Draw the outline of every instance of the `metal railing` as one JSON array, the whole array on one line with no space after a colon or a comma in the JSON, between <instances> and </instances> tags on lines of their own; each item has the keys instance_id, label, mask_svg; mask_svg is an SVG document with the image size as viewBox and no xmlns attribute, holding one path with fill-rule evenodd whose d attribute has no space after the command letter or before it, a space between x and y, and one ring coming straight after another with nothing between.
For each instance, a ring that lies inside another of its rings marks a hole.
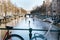
<instances>
[{"instance_id":1,"label":"metal railing","mask_svg":"<svg viewBox=\"0 0 60 40\"><path fill-rule=\"evenodd\" d=\"M47 31L49 30L40 29L36 29L28 28L30 29L25 29L13 28L0 28L0 30L20 30L29 31L29 34L32 34L32 31ZM50 30L50 32L58 32L58 36L59 34L60 36L60 29L56 30ZM30 39L33 38L31 36L33 35L29 35ZM59 36L58 37L59 40Z\"/></svg>"},{"instance_id":2,"label":"metal railing","mask_svg":"<svg viewBox=\"0 0 60 40\"><path fill-rule=\"evenodd\" d=\"M16 28L10 29L4 28L0 28L0 30L24 30L28 31L30 29L22 29ZM47 31L49 30L37 29L31 29L34 31ZM60 30L50 30L50 32L60 32Z\"/></svg>"}]
</instances>

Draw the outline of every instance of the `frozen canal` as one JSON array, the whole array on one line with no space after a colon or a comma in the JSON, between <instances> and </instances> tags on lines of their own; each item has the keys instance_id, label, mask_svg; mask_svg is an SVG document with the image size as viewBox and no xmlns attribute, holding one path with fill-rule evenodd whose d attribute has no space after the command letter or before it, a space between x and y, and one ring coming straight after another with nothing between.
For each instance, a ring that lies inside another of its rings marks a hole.
<instances>
[{"instance_id":1,"label":"frozen canal","mask_svg":"<svg viewBox=\"0 0 60 40\"><path fill-rule=\"evenodd\" d=\"M16 25L16 27L13 28L20 28L20 29L29 29L30 26L32 29L49 29L49 28L54 30L58 29L55 26L52 26L51 24L42 21L42 20L36 18L35 17L33 22L33 18L27 18L26 20L24 19ZM47 34L46 32L43 31L34 31L32 33L34 37L34 33L39 33L39 34L45 35L45 37L47 38L47 40L58 40L58 36L56 32L48 32ZM21 36L24 38L24 40L29 40L29 31L26 31L24 30L24 31L21 31L21 30L14 30L14 31L12 31L12 34L17 34ZM16 38L13 38L13 40L20 40ZM38 38L38 40L43 40L44 39ZM30 21L30 24L29 24L29 21ZM52 28L51 27L52 26ZM45 34L46 34L46 35Z\"/></svg>"}]
</instances>

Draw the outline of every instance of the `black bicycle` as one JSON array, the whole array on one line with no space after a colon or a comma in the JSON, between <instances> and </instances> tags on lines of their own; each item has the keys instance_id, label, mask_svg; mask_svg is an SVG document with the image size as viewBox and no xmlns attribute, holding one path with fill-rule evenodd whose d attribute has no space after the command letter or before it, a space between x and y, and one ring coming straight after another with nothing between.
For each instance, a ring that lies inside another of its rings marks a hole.
<instances>
[{"instance_id":1,"label":"black bicycle","mask_svg":"<svg viewBox=\"0 0 60 40\"><path fill-rule=\"evenodd\" d=\"M12 34L12 35L7 36L5 40L11 39L12 37L16 37L20 39L20 40L24 40L24 38L16 34Z\"/></svg>"}]
</instances>

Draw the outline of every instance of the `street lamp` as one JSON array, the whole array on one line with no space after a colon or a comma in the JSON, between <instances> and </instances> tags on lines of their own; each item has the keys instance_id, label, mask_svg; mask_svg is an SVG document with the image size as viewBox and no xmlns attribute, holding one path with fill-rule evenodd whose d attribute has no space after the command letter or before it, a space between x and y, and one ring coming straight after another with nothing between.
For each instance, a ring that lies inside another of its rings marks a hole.
<instances>
[{"instance_id":1,"label":"street lamp","mask_svg":"<svg viewBox=\"0 0 60 40\"><path fill-rule=\"evenodd\" d=\"M46 19L47 17L47 5L46 7Z\"/></svg>"}]
</instances>

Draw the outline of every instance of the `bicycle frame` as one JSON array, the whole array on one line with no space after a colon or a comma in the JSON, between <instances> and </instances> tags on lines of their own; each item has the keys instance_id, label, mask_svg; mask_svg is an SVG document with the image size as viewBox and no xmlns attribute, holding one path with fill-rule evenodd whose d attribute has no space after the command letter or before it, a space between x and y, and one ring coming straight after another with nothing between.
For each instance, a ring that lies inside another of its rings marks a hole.
<instances>
[{"instance_id":1,"label":"bicycle frame","mask_svg":"<svg viewBox=\"0 0 60 40\"><path fill-rule=\"evenodd\" d=\"M5 40L5 38L9 36L9 31L8 29L3 39L4 40Z\"/></svg>"}]
</instances>

